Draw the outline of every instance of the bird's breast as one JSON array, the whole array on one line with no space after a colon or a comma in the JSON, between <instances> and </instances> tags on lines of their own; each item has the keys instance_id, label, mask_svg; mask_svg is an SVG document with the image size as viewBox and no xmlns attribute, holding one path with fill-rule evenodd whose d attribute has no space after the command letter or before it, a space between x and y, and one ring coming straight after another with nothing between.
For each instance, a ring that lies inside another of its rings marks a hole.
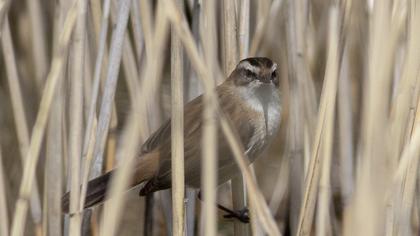
<instances>
[{"instance_id":1,"label":"bird's breast","mask_svg":"<svg viewBox=\"0 0 420 236\"><path fill-rule=\"evenodd\" d=\"M271 141L277 133L281 120L281 104L280 97L277 91L274 87L268 86L266 87L262 87L252 93L248 93L248 95L244 98L248 107L254 111L254 117L251 117L254 127L254 134L250 140L247 146L247 153L250 159L255 159L261 152Z\"/></svg>"}]
</instances>

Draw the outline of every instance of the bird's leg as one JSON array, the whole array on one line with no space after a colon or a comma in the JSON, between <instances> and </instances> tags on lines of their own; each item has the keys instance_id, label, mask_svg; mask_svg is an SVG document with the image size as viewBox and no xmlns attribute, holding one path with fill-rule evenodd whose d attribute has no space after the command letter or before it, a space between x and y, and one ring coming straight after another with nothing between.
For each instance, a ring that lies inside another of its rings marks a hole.
<instances>
[{"instance_id":1,"label":"bird's leg","mask_svg":"<svg viewBox=\"0 0 420 236\"><path fill-rule=\"evenodd\" d=\"M249 209L247 207L243 207L245 208L239 210L235 210L231 213L224 215L224 218L235 218L239 220L243 223L249 223L250 220L249 215Z\"/></svg>"},{"instance_id":2,"label":"bird's leg","mask_svg":"<svg viewBox=\"0 0 420 236\"><path fill-rule=\"evenodd\" d=\"M217 203L216 205L218 209L219 209L228 214L224 215L224 218L235 218L242 222L243 223L249 223L249 211L247 207L244 208L240 210L233 210L226 207L222 205ZM202 201L201 194L201 190L199 190L198 195L197 194L199 200Z\"/></svg>"}]
</instances>

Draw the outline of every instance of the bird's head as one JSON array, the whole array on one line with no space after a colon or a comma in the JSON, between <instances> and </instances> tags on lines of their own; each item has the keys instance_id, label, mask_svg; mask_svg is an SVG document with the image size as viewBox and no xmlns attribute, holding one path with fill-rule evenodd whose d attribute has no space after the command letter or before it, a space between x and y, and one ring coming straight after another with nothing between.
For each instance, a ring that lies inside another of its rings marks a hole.
<instances>
[{"instance_id":1,"label":"bird's head","mask_svg":"<svg viewBox=\"0 0 420 236\"><path fill-rule=\"evenodd\" d=\"M232 81L235 85L239 86L243 86L255 88L264 86L273 86L277 88L279 85L279 81L277 69L277 64L270 59L265 57L250 57L252 58L247 58L240 61L234 70L231 74L228 79Z\"/></svg>"}]
</instances>

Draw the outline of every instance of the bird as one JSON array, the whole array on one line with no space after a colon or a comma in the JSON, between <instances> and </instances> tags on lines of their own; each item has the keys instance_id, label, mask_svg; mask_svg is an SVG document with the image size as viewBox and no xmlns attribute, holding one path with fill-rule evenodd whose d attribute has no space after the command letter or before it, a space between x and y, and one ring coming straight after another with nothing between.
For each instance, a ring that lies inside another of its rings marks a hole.
<instances>
[{"instance_id":1,"label":"bird","mask_svg":"<svg viewBox=\"0 0 420 236\"><path fill-rule=\"evenodd\" d=\"M250 57L240 61L225 81L216 87L216 92L220 109L231 122L245 150L246 155L251 163L265 150L275 137L280 126L282 110L277 63L266 57ZM136 159L135 170L130 183L130 188L144 183L138 195L144 196L157 191L170 188L171 184L171 122L169 118L164 124L152 134L141 147ZM184 155L185 185L192 188L200 189L201 183L201 163L203 142L201 142L203 123L202 115L204 106L202 94L184 106ZM223 184L241 173L234 159L233 154L227 141L222 132L217 132L217 185ZM89 208L106 200L106 194L114 169L88 182L84 208ZM244 210L238 213L221 206L221 209L228 212L230 216L238 218L242 221L247 221ZM69 211L69 192L62 197L62 205L64 213Z\"/></svg>"}]
</instances>

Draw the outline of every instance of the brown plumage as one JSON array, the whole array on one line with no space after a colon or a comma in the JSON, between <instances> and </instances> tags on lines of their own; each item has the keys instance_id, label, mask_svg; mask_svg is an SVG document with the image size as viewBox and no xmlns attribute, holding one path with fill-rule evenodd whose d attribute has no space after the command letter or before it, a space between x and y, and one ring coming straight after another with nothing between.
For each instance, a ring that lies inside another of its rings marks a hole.
<instances>
[{"instance_id":1,"label":"brown plumage","mask_svg":"<svg viewBox=\"0 0 420 236\"><path fill-rule=\"evenodd\" d=\"M231 121L239 135L241 141L247 151L246 153L252 163L275 135L280 123L280 99L278 93L278 80L276 70L276 64L267 58L249 58L241 61L225 82L218 86L216 90L219 100L220 107ZM147 182L140 191L140 195L146 195L153 192L171 187L171 123L168 119L142 146L137 162L134 175L131 183L131 187ZM203 108L201 95L184 106L184 136L185 180L187 186L199 188L201 183L202 117ZM218 184L224 183L240 173L228 144L221 130L218 131L218 148L217 152L218 158ZM85 207L90 207L103 201L113 171L91 180L88 184ZM69 198L67 193L63 198L63 209L68 212Z\"/></svg>"}]
</instances>

